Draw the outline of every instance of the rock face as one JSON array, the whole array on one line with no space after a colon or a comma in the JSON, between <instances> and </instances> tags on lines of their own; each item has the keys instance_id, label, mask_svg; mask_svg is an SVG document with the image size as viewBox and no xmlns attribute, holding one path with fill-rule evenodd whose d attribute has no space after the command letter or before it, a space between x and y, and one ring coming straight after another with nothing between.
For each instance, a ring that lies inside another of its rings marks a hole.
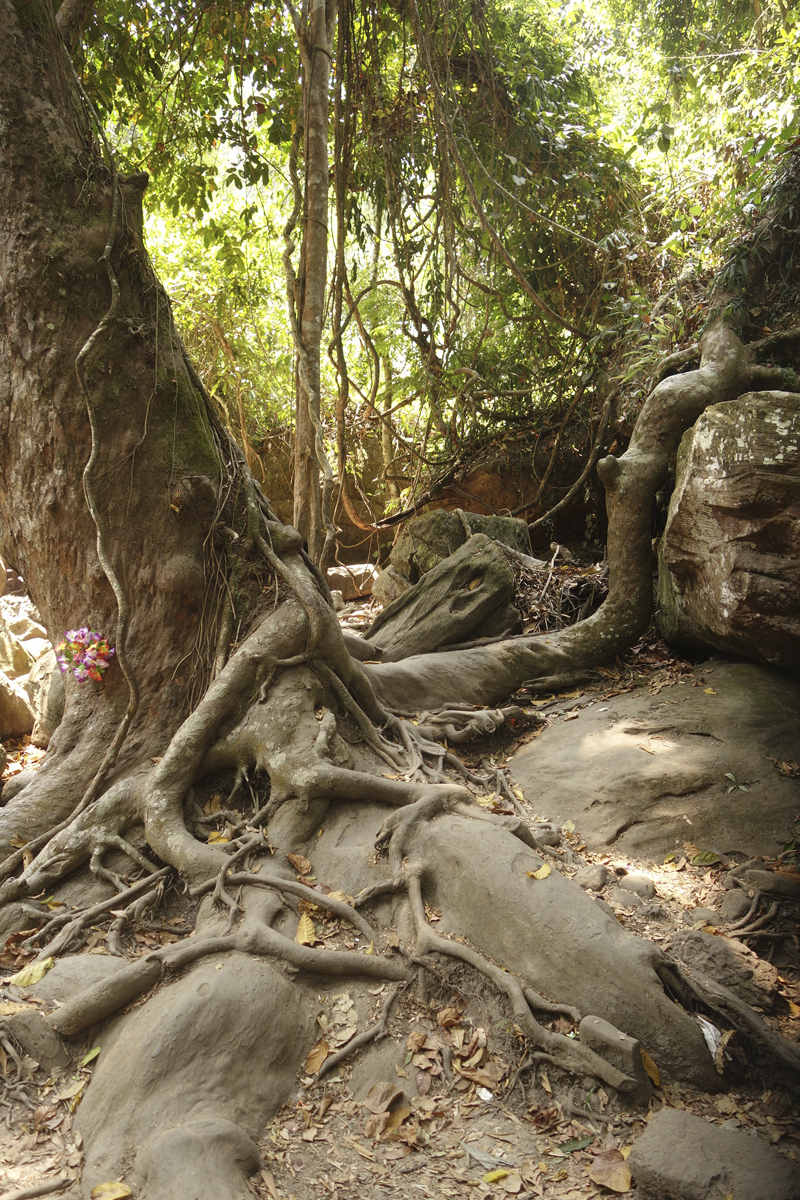
<instances>
[{"instance_id":1,"label":"rock face","mask_svg":"<svg viewBox=\"0 0 800 1200\"><path fill-rule=\"evenodd\" d=\"M34 722L34 714L28 702L27 696L23 688L0 671L0 738L23 735L31 732Z\"/></svg>"},{"instance_id":2,"label":"rock face","mask_svg":"<svg viewBox=\"0 0 800 1200\"><path fill-rule=\"evenodd\" d=\"M34 661L32 657L20 641L8 630L4 624L0 623L0 669L11 679L17 679L28 674Z\"/></svg>"},{"instance_id":3,"label":"rock face","mask_svg":"<svg viewBox=\"0 0 800 1200\"><path fill-rule=\"evenodd\" d=\"M671 949L674 956L689 968L720 983L749 1004L764 1008L772 1008L779 984L779 973L775 967L759 958L753 951L733 939L717 937L697 930L690 930L676 933L672 939Z\"/></svg>"},{"instance_id":4,"label":"rock face","mask_svg":"<svg viewBox=\"0 0 800 1200\"><path fill-rule=\"evenodd\" d=\"M498 615L503 629L520 625L520 615L510 604L515 577L500 548L486 536L477 533L445 560L438 564L381 612L365 635L366 639L381 650L382 661L390 662L477 637L495 635Z\"/></svg>"},{"instance_id":5,"label":"rock face","mask_svg":"<svg viewBox=\"0 0 800 1200\"><path fill-rule=\"evenodd\" d=\"M800 1171L777 1151L755 1137L719 1127L683 1111L664 1108L653 1117L644 1133L635 1141L628 1161L636 1184L636 1193L640 1200L719 1200L727 1195L739 1200L795 1200L800 1193Z\"/></svg>"},{"instance_id":6,"label":"rock face","mask_svg":"<svg viewBox=\"0 0 800 1200\"><path fill-rule=\"evenodd\" d=\"M527 526L524 521L508 517L481 515L460 510L450 511L435 509L408 521L393 548L390 556L391 566L412 584L460 547L474 534L483 534L522 553L529 553Z\"/></svg>"},{"instance_id":7,"label":"rock face","mask_svg":"<svg viewBox=\"0 0 800 1200\"><path fill-rule=\"evenodd\" d=\"M39 658L30 671L25 684L25 688L35 715L35 721L31 735L32 744L40 748L46 748L52 735L60 723L64 713L65 701L65 688L63 676L58 666L54 652L51 648Z\"/></svg>"},{"instance_id":8,"label":"rock face","mask_svg":"<svg viewBox=\"0 0 800 1200\"><path fill-rule=\"evenodd\" d=\"M592 701L568 722L557 716L535 741L523 746L510 761L511 774L540 812L560 824L571 818L592 851L614 847L615 853L659 860L689 839L703 849L775 856L794 834L797 811L797 782L780 773L775 763L796 758L800 735L800 681L771 668L748 662L717 662L696 667L695 676L661 689L656 695L640 691ZM773 874L771 888L788 883ZM732 786L728 774L748 790Z\"/></svg>"},{"instance_id":9,"label":"rock face","mask_svg":"<svg viewBox=\"0 0 800 1200\"><path fill-rule=\"evenodd\" d=\"M658 623L664 638L688 644L703 644L800 671L800 606L796 603L800 581L800 397L790 392L755 392L729 403L711 406L683 438L678 455L676 483L659 552Z\"/></svg>"}]
</instances>

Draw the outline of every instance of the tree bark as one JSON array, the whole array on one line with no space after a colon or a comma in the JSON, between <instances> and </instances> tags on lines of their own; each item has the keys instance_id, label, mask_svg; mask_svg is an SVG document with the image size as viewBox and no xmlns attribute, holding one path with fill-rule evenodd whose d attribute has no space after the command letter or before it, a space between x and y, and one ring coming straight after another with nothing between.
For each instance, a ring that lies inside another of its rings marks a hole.
<instances>
[{"instance_id":1,"label":"tree bark","mask_svg":"<svg viewBox=\"0 0 800 1200\"><path fill-rule=\"evenodd\" d=\"M327 274L328 228L328 149L329 91L336 8L334 0L310 0L306 27L300 30L303 79L305 154L305 186L301 256L299 334L295 428L294 493L294 523L306 541L310 556L318 563L331 552L334 531L330 516L330 498L333 480L323 443L321 419L321 346Z\"/></svg>"},{"instance_id":2,"label":"tree bark","mask_svg":"<svg viewBox=\"0 0 800 1200\"><path fill-rule=\"evenodd\" d=\"M0 524L3 558L19 569L54 644L71 628L87 625L115 640L118 615L116 599L98 557L98 533L88 510L81 478L93 446L89 414L76 374L76 359L110 307L112 290L102 256L110 227L113 181L93 142L88 114L49 4L32 0L17 11L6 1L0 9L3 65L0 98L4 134L0 147L0 323L3 351L0 398L4 445L0 463ZM209 415L183 354L167 298L153 272L142 242L141 198L148 179L144 176L119 182L119 222L110 258L121 291L118 313L93 346L86 362L87 391L96 420L98 459L90 478L102 524L107 553L129 606L127 653L143 699L117 767L123 773L143 757L160 754L189 708L192 689L202 690L210 662L209 623L219 599L210 534L224 482ZM0 812L0 845L36 834L43 792L53 820L70 812L94 773L128 703L128 690L118 666L113 662L102 684L67 679L66 715L35 784L40 801Z\"/></svg>"}]
</instances>

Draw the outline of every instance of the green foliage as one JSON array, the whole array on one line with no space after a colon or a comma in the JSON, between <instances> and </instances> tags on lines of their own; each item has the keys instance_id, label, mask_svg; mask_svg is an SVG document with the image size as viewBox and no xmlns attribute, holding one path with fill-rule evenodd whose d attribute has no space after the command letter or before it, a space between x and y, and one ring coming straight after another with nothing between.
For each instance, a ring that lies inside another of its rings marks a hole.
<instances>
[{"instance_id":1,"label":"green foliage","mask_svg":"<svg viewBox=\"0 0 800 1200\"><path fill-rule=\"evenodd\" d=\"M568 446L588 450L609 379L623 383L622 419L634 413L657 357L698 334L707 311L702 286L728 258L731 242L757 227L800 143L800 22L779 0L650 0L574 0L566 7L547 0L417 0L422 42L418 45L411 4L387 0L340 0L331 105L330 301L324 338L322 411L329 437L395 506L444 465L517 422L556 425L578 396ZM110 0L90 17L77 65L107 124L123 170L151 173L145 200L149 244L203 378L238 437L256 450L292 419L295 361L287 314L283 229L303 180L301 56L287 8L275 0L215 3ZM386 429L382 473L398 480L397 497L370 458ZM298 134L299 164L294 181L289 142Z\"/></svg>"}]
</instances>

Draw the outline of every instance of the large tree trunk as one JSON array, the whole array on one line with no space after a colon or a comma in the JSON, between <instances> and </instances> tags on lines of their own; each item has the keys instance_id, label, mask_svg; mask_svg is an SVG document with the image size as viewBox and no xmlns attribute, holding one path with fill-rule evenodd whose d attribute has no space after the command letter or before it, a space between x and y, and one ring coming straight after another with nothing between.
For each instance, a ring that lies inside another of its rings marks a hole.
<instances>
[{"instance_id":1,"label":"large tree trunk","mask_svg":"<svg viewBox=\"0 0 800 1200\"><path fill-rule=\"evenodd\" d=\"M364 668L348 655L332 608L295 530L279 525L212 409L186 356L141 241L141 178L117 183L94 144L84 103L46 0L0 0L0 252L2 340L0 486L3 556L21 570L54 641L69 627L88 624L116 640L118 658L102 684L68 682L66 717L37 776L0 811L0 930L43 925L31 938L39 958L60 954L95 910L85 904L53 938L50 909L33 903L89 864L123 930L139 921L139 899L156 905L166 875L207 897L193 938L129 960L118 974L37 1019L50 1036L75 1037L162 982L158 995L99 1034L104 1050L79 1116L86 1149L85 1191L125 1170L145 1200L240 1200L262 1123L284 1098L309 1043L320 978L409 982L421 955L491 980L532 1049L568 1072L595 1077L637 1102L649 1089L638 1051L623 1065L597 1052L591 1022L570 1038L539 1025L540 991L569 1006L572 993L648 1047L667 1071L710 1089L720 1086L698 1024L667 997L660 980L668 977L687 1003L691 990L655 947L628 935L558 871L529 886L546 853L523 818L489 816L474 799L489 783L432 740L436 726L401 722L378 703L371 678L389 707L417 710L434 699L483 703L539 676L545 683L613 655L639 631L650 609L650 548L643 531L670 446L705 404L745 388L756 370L736 335L720 321L705 336L699 370L667 380L654 391L626 456L603 467L611 506L612 596L595 617L563 635ZM332 887L324 906L359 928L366 951L299 945L288 898L323 899L297 880L275 848L313 855L316 875ZM230 842L210 838L192 791L210 772L236 773L230 807L246 780L269 777L269 801L252 799ZM504 718L452 709L442 725L454 741L466 727ZM108 779L90 786L127 712L130 725ZM439 937L426 921L426 897L440 906L459 939ZM380 929L395 918L404 953L393 954ZM26 1029L15 1012L3 1027L23 1045ZM290 979L255 959L280 960L300 974ZM110 848L134 865L110 870L102 862ZM29 841L30 862L21 866L18 840ZM147 839L144 852L130 841L134 827ZM797 1050L772 1039L793 1066ZM360 894L357 907L335 896Z\"/></svg>"},{"instance_id":2,"label":"large tree trunk","mask_svg":"<svg viewBox=\"0 0 800 1200\"><path fill-rule=\"evenodd\" d=\"M112 210L112 177L93 143L88 114L47 4L34 0L15 13L12 4L2 6L3 71L0 89L3 129L0 172L2 372L0 376L0 411L4 436L0 477L0 524L3 557L21 572L54 644L70 629L87 624L116 642L119 610L97 553L98 532L87 507L82 476L93 446L89 412L76 375L76 359L111 305L112 292L103 256ZM162 752L208 678L219 583L215 545L209 535L226 481L206 408L185 361L166 296L153 273L142 243L141 202L146 176L120 182L117 224L110 261L121 291L117 314L93 344L85 364L86 387L96 422L96 456L88 480L96 500L105 550L129 608L125 649L142 697L119 762L120 770ZM70 813L98 766L129 701L128 688L116 664L101 685L67 678L67 711L36 785L46 792L49 821ZM0 845L41 832L42 805L19 803L12 818L0 813Z\"/></svg>"}]
</instances>

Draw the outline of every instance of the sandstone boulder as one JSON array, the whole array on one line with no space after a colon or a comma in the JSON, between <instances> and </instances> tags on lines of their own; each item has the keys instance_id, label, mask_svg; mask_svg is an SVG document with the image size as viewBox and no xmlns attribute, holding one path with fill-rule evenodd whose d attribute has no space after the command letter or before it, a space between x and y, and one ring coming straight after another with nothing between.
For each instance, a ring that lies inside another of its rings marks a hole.
<instances>
[{"instance_id":1,"label":"sandstone boulder","mask_svg":"<svg viewBox=\"0 0 800 1200\"><path fill-rule=\"evenodd\" d=\"M24 689L8 677L4 672L0 671L0 738L20 736L31 732L34 722L34 715Z\"/></svg>"},{"instance_id":2,"label":"sandstone boulder","mask_svg":"<svg viewBox=\"0 0 800 1200\"><path fill-rule=\"evenodd\" d=\"M60 723L64 713L65 699L65 688L63 676L58 666L54 650L48 649L36 662L31 669L25 684L25 688L35 716L35 721L31 736L32 743L39 748L46 748L52 735Z\"/></svg>"},{"instance_id":3,"label":"sandstone boulder","mask_svg":"<svg viewBox=\"0 0 800 1200\"><path fill-rule=\"evenodd\" d=\"M362 563L349 566L338 566L327 569L327 578L330 588L340 592L345 602L347 602L372 593L373 584L378 574L378 570L372 563Z\"/></svg>"},{"instance_id":4,"label":"sandstone boulder","mask_svg":"<svg viewBox=\"0 0 800 1200\"><path fill-rule=\"evenodd\" d=\"M365 638L382 651L381 660L391 662L416 654L431 652L442 646L457 644L472 636L499 611L504 625L519 624L519 613L510 605L514 582L513 572L497 544L484 535L475 535L383 610L366 633Z\"/></svg>"},{"instance_id":5,"label":"sandstone boulder","mask_svg":"<svg viewBox=\"0 0 800 1200\"><path fill-rule=\"evenodd\" d=\"M456 510L433 509L408 521L394 545L390 557L392 567L412 584L460 547L474 534L483 534L522 553L529 553L527 525L524 521L508 517L478 514Z\"/></svg>"},{"instance_id":6,"label":"sandstone boulder","mask_svg":"<svg viewBox=\"0 0 800 1200\"><path fill-rule=\"evenodd\" d=\"M675 486L659 551L658 624L665 639L691 645L704 644L776 665L800 669L800 608L796 602L800 580L800 396L783 392L755 392L728 403L711 406L683 438L679 449Z\"/></svg>"},{"instance_id":7,"label":"sandstone boulder","mask_svg":"<svg viewBox=\"0 0 800 1200\"><path fill-rule=\"evenodd\" d=\"M404 577L390 565L381 571L372 586L372 596L385 607L391 603L408 590L411 585L408 580Z\"/></svg>"},{"instance_id":8,"label":"sandstone boulder","mask_svg":"<svg viewBox=\"0 0 800 1200\"><path fill-rule=\"evenodd\" d=\"M33 665L34 657L15 635L9 631L5 624L0 622L0 668L9 679L18 679L27 675Z\"/></svg>"}]
</instances>

